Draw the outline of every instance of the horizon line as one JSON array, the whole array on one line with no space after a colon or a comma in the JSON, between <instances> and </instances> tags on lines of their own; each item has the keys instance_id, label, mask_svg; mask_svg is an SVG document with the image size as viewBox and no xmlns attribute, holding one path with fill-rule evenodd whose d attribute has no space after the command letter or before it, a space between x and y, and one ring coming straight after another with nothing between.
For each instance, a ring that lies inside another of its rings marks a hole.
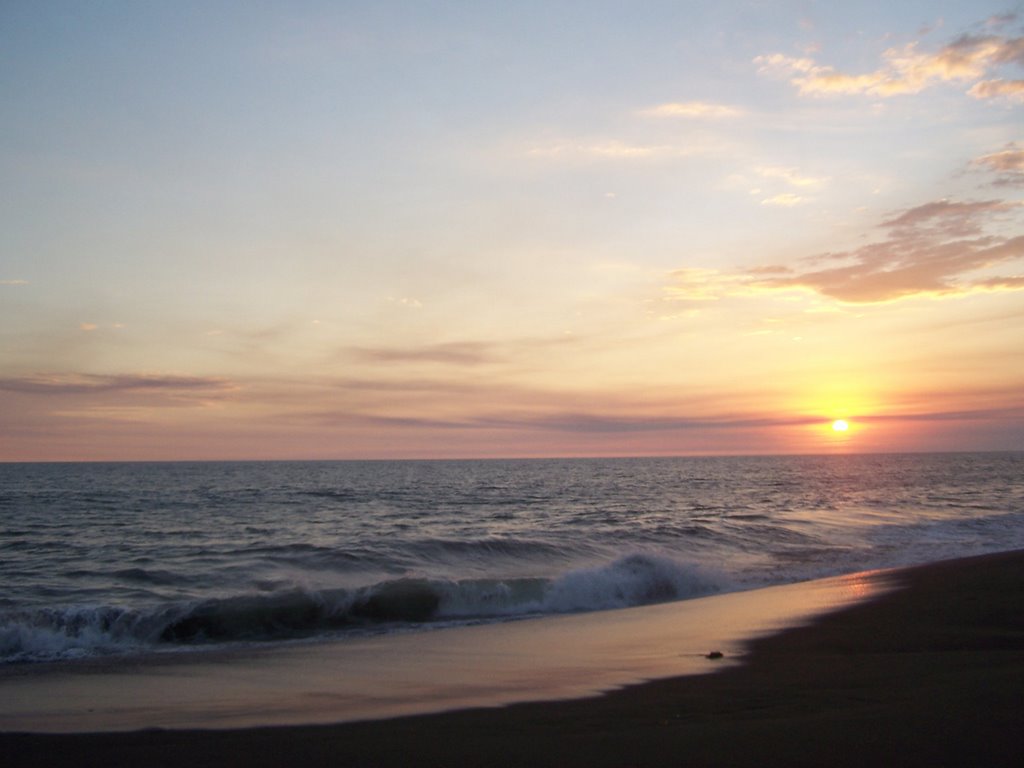
<instances>
[{"instance_id":1,"label":"horizon line","mask_svg":"<svg viewBox=\"0 0 1024 768\"><path fill-rule=\"evenodd\" d=\"M204 464L227 463L339 463L408 462L561 461L618 460L673 459L776 458L823 458L855 456L934 455L972 454L1024 454L1024 449L952 449L948 450L840 451L828 452L750 453L627 454L615 455L517 456L494 456L408 457L402 458L386 457L338 458L293 458L153 459L0 459L0 465L51 464Z\"/></svg>"}]
</instances>

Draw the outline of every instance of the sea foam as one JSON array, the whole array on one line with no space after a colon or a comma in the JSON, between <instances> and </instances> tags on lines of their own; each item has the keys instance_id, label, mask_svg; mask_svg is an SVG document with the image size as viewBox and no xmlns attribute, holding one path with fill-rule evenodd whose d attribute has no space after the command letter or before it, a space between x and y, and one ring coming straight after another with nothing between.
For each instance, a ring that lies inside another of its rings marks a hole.
<instances>
[{"instance_id":1,"label":"sea foam","mask_svg":"<svg viewBox=\"0 0 1024 768\"><path fill-rule=\"evenodd\" d=\"M110 606L76 606L0 612L0 662L39 661L144 650L169 650L213 643L262 642L343 633L348 630L385 630L424 623L506 619L547 614L609 609L691 598L720 591L723 585L704 570L663 557L637 553L600 566L572 570L552 579L530 578L446 580L419 578L392 579L357 589L317 590L289 590L274 594L246 594L132 610Z\"/></svg>"},{"instance_id":2,"label":"sea foam","mask_svg":"<svg viewBox=\"0 0 1024 768\"><path fill-rule=\"evenodd\" d=\"M1024 453L546 460L541 461L0 464L0 662L217 647L226 643L267 643L465 623L501 622L527 616L616 608L1024 547Z\"/></svg>"}]
</instances>

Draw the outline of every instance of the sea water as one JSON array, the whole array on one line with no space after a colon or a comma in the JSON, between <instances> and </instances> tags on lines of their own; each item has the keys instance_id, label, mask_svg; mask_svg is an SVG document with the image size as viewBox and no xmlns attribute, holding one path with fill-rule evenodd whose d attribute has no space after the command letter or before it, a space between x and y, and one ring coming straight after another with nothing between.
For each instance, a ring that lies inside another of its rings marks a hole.
<instances>
[{"instance_id":1,"label":"sea water","mask_svg":"<svg viewBox=\"0 0 1024 768\"><path fill-rule=\"evenodd\" d=\"M1024 453L767 457L431 461L0 464L0 664L246 647L418 631L422 629L647 605L859 571L1024 547Z\"/></svg>"}]
</instances>

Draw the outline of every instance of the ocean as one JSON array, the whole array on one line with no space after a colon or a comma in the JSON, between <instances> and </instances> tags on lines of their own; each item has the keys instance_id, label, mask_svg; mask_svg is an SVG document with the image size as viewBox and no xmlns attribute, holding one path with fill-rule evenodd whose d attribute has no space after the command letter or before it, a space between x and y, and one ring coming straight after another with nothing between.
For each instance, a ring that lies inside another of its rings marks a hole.
<instances>
[{"instance_id":1,"label":"ocean","mask_svg":"<svg viewBox=\"0 0 1024 768\"><path fill-rule=\"evenodd\" d=\"M416 633L439 627L501 624L527 618L612 610L1024 547L1024 453L519 460L0 464L0 665L17 665L235 649Z\"/></svg>"}]
</instances>

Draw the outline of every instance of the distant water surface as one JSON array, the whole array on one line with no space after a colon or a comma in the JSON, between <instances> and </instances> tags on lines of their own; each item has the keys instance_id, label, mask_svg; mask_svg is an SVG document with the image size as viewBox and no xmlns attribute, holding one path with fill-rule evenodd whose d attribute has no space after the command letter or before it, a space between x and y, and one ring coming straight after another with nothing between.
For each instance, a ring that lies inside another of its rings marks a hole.
<instances>
[{"instance_id":1,"label":"distant water surface","mask_svg":"<svg viewBox=\"0 0 1024 768\"><path fill-rule=\"evenodd\" d=\"M506 621L517 617L607 609L667 601L851 572L1024 547L1024 453L790 457L439 461L0 464L0 663L270 643L361 633L404 632L425 626Z\"/></svg>"}]
</instances>

